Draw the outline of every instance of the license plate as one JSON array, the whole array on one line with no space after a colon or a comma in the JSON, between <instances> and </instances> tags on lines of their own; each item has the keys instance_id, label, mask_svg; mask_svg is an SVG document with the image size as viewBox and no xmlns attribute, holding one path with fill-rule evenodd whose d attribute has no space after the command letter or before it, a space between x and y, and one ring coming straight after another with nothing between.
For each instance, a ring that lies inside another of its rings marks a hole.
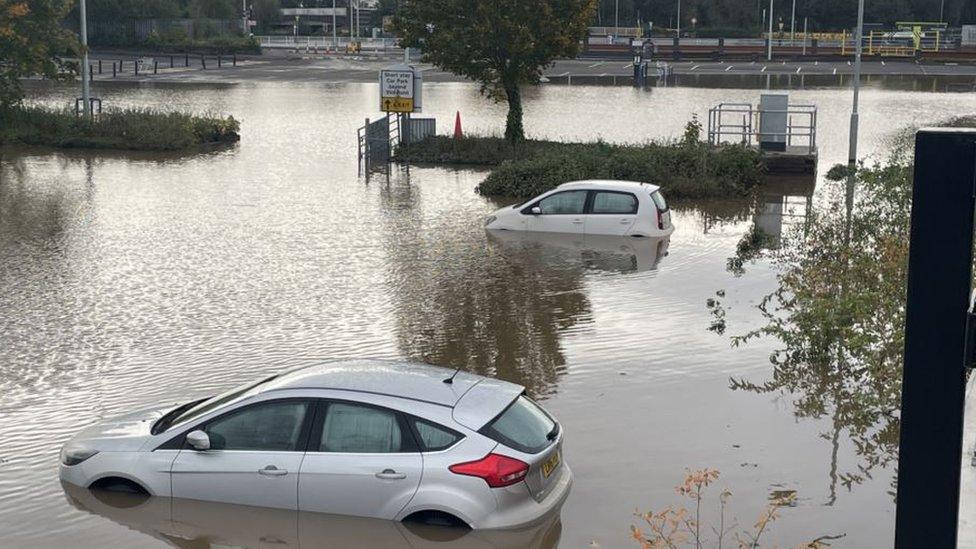
<instances>
[{"instance_id":1,"label":"license plate","mask_svg":"<svg viewBox=\"0 0 976 549\"><path fill-rule=\"evenodd\" d=\"M556 470L560 464L560 456L558 451L555 451L542 465L542 470L544 478L548 478L554 470Z\"/></svg>"}]
</instances>

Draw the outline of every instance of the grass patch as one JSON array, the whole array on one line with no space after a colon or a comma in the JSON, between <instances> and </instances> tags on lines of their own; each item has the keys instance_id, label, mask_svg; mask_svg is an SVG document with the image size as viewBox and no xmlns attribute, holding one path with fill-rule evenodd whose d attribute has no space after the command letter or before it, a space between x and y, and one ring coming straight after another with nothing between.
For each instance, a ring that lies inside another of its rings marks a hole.
<instances>
[{"instance_id":1,"label":"grass patch","mask_svg":"<svg viewBox=\"0 0 976 549\"><path fill-rule=\"evenodd\" d=\"M529 140L516 152L500 137L467 137L456 140L447 136L437 136L398 148L397 158L405 162L496 166L476 190L483 195L528 198L549 190L568 181L587 179L612 179L640 181L659 185L665 189L669 199L744 196L760 182L764 170L759 152L742 146L712 147L699 140L694 130L684 140L640 145L614 145L603 142L583 143L569 143Z\"/></svg>"},{"instance_id":2,"label":"grass patch","mask_svg":"<svg viewBox=\"0 0 976 549\"><path fill-rule=\"evenodd\" d=\"M239 140L239 122L232 117L201 116L172 112L164 112L148 109L114 109L105 111L90 122L67 109L55 110L37 106L17 106L0 112L0 144L42 145L63 148L85 148L154 151L177 151L212 145L231 143Z\"/></svg>"}]
</instances>

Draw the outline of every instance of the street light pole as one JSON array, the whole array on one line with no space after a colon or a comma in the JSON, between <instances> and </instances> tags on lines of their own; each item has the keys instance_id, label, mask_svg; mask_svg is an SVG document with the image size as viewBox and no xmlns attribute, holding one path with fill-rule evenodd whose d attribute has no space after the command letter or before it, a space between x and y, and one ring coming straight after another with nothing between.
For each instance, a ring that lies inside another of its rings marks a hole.
<instances>
[{"instance_id":1,"label":"street light pole","mask_svg":"<svg viewBox=\"0 0 976 549\"><path fill-rule=\"evenodd\" d=\"M83 108L85 117L90 120L93 116L92 110L89 73L89 61L88 48L87 29L86 0L80 0L79 6L80 22L80 38L82 49L82 64L81 68L82 78L82 99L84 104Z\"/></svg>"},{"instance_id":2,"label":"street light pole","mask_svg":"<svg viewBox=\"0 0 976 549\"><path fill-rule=\"evenodd\" d=\"M858 106L861 69L862 35L864 12L864 0L859 0L858 9L857 27L855 31L855 57L853 83L853 105L850 123L849 152L849 167L853 168L857 160L858 115Z\"/></svg>"},{"instance_id":3,"label":"street light pole","mask_svg":"<svg viewBox=\"0 0 976 549\"><path fill-rule=\"evenodd\" d=\"M681 4L681 0L677 0L677 7L676 30L676 36L680 41L680 22Z\"/></svg>"},{"instance_id":4,"label":"street light pole","mask_svg":"<svg viewBox=\"0 0 976 549\"><path fill-rule=\"evenodd\" d=\"M337 32L337 27L336 4L336 0L333 0L332 5L332 24L333 46L333 53L336 53L338 49Z\"/></svg>"},{"instance_id":5,"label":"street light pole","mask_svg":"<svg viewBox=\"0 0 976 549\"><path fill-rule=\"evenodd\" d=\"M773 28L773 0L770 0L770 3L768 17L769 21L768 30L768 47L767 58L770 62L772 59L772 50Z\"/></svg>"},{"instance_id":6,"label":"street light pole","mask_svg":"<svg viewBox=\"0 0 976 549\"><path fill-rule=\"evenodd\" d=\"M792 4L791 23L791 48L794 44L795 38L795 18L796 4L796 0L793 0Z\"/></svg>"},{"instance_id":7,"label":"street light pole","mask_svg":"<svg viewBox=\"0 0 976 549\"><path fill-rule=\"evenodd\" d=\"M619 26L619 0L615 0L615 8L614 31L615 35L617 33L617 29Z\"/></svg>"}]
</instances>

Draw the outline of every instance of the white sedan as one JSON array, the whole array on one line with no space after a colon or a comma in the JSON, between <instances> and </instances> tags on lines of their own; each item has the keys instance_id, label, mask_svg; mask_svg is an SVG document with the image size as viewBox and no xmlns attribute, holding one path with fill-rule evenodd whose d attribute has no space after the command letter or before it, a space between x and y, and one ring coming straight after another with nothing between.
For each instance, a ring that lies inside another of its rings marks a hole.
<instances>
[{"instance_id":1,"label":"white sedan","mask_svg":"<svg viewBox=\"0 0 976 549\"><path fill-rule=\"evenodd\" d=\"M642 237L661 237L670 235L674 231L668 206L658 186L646 183L625 181L588 180L565 183L548 192L525 202L500 209L487 218L485 225L488 230L528 231Z\"/></svg>"}]
</instances>

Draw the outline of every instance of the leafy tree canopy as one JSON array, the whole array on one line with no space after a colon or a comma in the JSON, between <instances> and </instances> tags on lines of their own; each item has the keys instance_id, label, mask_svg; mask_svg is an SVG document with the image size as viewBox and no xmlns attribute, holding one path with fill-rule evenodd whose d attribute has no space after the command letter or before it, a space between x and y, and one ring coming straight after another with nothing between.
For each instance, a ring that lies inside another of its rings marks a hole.
<instances>
[{"instance_id":1,"label":"leafy tree canopy","mask_svg":"<svg viewBox=\"0 0 976 549\"><path fill-rule=\"evenodd\" d=\"M66 76L68 67L60 56L77 54L78 45L73 35L59 24L71 8L69 0L0 0L0 108L4 109L20 101L22 97L20 78L39 75L49 78L58 78Z\"/></svg>"},{"instance_id":2,"label":"leafy tree canopy","mask_svg":"<svg viewBox=\"0 0 976 549\"><path fill-rule=\"evenodd\" d=\"M506 99L509 107L505 136L512 144L524 140L520 86L538 83L544 69L556 59L575 56L595 12L597 0L403 0L394 20L395 33L401 38L402 45L421 49L424 60L456 74L465 76L481 84L482 92L497 100Z\"/></svg>"}]
</instances>

